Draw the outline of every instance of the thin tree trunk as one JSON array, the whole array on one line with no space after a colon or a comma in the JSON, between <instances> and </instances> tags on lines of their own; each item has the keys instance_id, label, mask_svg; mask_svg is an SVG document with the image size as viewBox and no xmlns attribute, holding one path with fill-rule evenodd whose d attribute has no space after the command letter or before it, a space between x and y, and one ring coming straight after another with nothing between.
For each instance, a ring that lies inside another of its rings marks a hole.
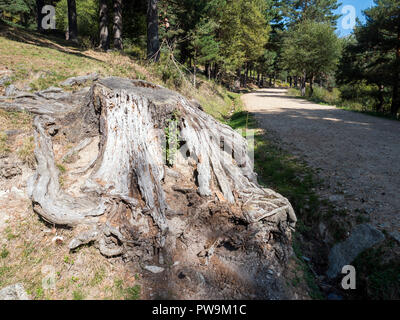
<instances>
[{"instance_id":1,"label":"thin tree trunk","mask_svg":"<svg viewBox=\"0 0 400 320\"><path fill-rule=\"evenodd\" d=\"M100 47L105 51L109 49L109 40L108 19L108 9L107 0L100 0L100 10L99 14L100 20L99 24L100 28Z\"/></svg>"},{"instance_id":2,"label":"thin tree trunk","mask_svg":"<svg viewBox=\"0 0 400 320\"><path fill-rule=\"evenodd\" d=\"M312 74L310 77L310 93L311 97L313 94L314 89L313 91L313 85L314 77Z\"/></svg>"},{"instance_id":3,"label":"thin tree trunk","mask_svg":"<svg viewBox=\"0 0 400 320\"><path fill-rule=\"evenodd\" d=\"M247 87L248 78L249 74L249 70L248 65L247 63L245 68L244 83L244 87Z\"/></svg>"},{"instance_id":4,"label":"thin tree trunk","mask_svg":"<svg viewBox=\"0 0 400 320\"><path fill-rule=\"evenodd\" d=\"M378 112L378 113L383 111L384 99L384 86L380 84L378 86L378 100L379 102L376 108L376 112Z\"/></svg>"},{"instance_id":5,"label":"thin tree trunk","mask_svg":"<svg viewBox=\"0 0 400 320\"><path fill-rule=\"evenodd\" d=\"M305 72L304 73L304 74L301 80L301 95L303 98L306 94L306 82L307 76Z\"/></svg>"},{"instance_id":6,"label":"thin tree trunk","mask_svg":"<svg viewBox=\"0 0 400 320\"><path fill-rule=\"evenodd\" d=\"M113 26L114 44L114 48L118 50L123 50L122 35L123 24L122 21L122 0L114 0L114 13Z\"/></svg>"},{"instance_id":7,"label":"thin tree trunk","mask_svg":"<svg viewBox=\"0 0 400 320\"><path fill-rule=\"evenodd\" d=\"M147 15L147 58L155 62L159 62L160 52L159 30L158 13L158 0L148 0Z\"/></svg>"},{"instance_id":8,"label":"thin tree trunk","mask_svg":"<svg viewBox=\"0 0 400 320\"><path fill-rule=\"evenodd\" d=\"M196 87L196 73L197 69L196 58L196 49L194 53L193 63L194 67L193 65L194 72L193 77L193 82L195 89Z\"/></svg>"},{"instance_id":9,"label":"thin tree trunk","mask_svg":"<svg viewBox=\"0 0 400 320\"><path fill-rule=\"evenodd\" d=\"M68 39L71 41L77 41L78 33L77 20L76 5L76 1L74 0L68 0Z\"/></svg>"},{"instance_id":10,"label":"thin tree trunk","mask_svg":"<svg viewBox=\"0 0 400 320\"><path fill-rule=\"evenodd\" d=\"M42 32L45 30L42 28L42 24L43 16L42 12L41 12L44 5L44 0L36 0L37 19L37 31Z\"/></svg>"}]
</instances>

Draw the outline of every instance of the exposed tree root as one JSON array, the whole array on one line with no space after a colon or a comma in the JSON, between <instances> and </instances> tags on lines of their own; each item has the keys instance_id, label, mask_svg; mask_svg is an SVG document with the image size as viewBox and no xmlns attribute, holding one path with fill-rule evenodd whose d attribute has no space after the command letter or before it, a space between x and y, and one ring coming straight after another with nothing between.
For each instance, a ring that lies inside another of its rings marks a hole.
<instances>
[{"instance_id":1,"label":"exposed tree root","mask_svg":"<svg viewBox=\"0 0 400 320\"><path fill-rule=\"evenodd\" d=\"M247 142L240 134L221 124L179 94L149 83L118 78L107 78L96 82L80 106L71 106L60 116L39 115L34 120L36 148L35 153L38 165L35 176L30 179L29 190L35 211L51 224L82 228L82 233L69 244L71 251L86 243L94 243L106 257L121 255L128 260L137 260L144 264L155 261L165 266L172 266L176 261L210 280L198 285L208 292L213 288L216 298L224 295L217 293L218 273L223 265L236 275L243 276L242 282L248 284L237 296L274 298L274 292L267 288L266 270L283 268L290 251L291 234L296 222L296 216L288 200L271 190L261 188L257 183L247 151ZM80 185L79 195L60 187L58 169L55 162L53 143L58 134L77 146L65 156L82 153L95 136L100 137L98 151L92 154L86 166L73 174ZM227 253L236 261L223 260ZM168 166L166 161L173 159L172 165ZM285 291L281 287L276 293Z\"/></svg>"}]
</instances>

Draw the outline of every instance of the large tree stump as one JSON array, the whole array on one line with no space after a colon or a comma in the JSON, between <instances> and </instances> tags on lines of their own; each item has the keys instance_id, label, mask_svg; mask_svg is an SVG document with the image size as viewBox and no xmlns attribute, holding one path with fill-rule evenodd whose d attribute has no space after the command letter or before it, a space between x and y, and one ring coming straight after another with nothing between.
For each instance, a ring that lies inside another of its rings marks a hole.
<instances>
[{"instance_id":1,"label":"large tree stump","mask_svg":"<svg viewBox=\"0 0 400 320\"><path fill-rule=\"evenodd\" d=\"M34 120L36 148L35 153L38 165L35 176L30 179L29 190L35 212L52 224L79 228L83 232L69 244L71 251L86 243L94 243L103 255L109 257L121 255L127 260L137 261L144 265L160 265L170 277L176 276L173 270L179 264L186 275L195 272L195 297L224 298L240 297L249 298L259 297L266 298L282 297L285 291L279 281L279 276L291 251L291 234L296 222L296 216L288 200L271 190L261 188L257 183L247 151L247 142L239 133L220 123L179 94L148 82L116 78L109 78L96 81L79 107L73 105L61 116L39 115ZM66 157L73 154L86 160L70 174L72 187L60 187L59 174L54 155L54 144L58 142L57 135L76 145ZM172 281L169 285L177 292L179 284Z\"/></svg>"}]
</instances>

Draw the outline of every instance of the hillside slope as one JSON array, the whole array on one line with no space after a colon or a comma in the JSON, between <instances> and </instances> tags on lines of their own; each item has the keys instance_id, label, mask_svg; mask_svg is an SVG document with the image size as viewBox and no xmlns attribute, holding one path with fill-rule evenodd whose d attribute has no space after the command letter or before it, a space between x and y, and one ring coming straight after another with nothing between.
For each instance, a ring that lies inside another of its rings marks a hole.
<instances>
[{"instance_id":1,"label":"hillside slope","mask_svg":"<svg viewBox=\"0 0 400 320\"><path fill-rule=\"evenodd\" d=\"M24 195L28 177L33 173L34 167L32 117L30 113L0 110L0 152L2 156L1 167L3 176L7 175L7 180L2 179L0 199L5 210L0 220L0 231L2 235L2 248L0 262L0 288L18 282L22 282L33 299L137 299L142 297L143 292L149 292L148 288L143 288L144 282L139 265L131 264L126 269L118 258L106 259L96 253L96 249L91 246L85 246L72 253L68 250L67 244L76 236L75 232L68 229L60 229L45 223L34 214L31 205ZM33 92L51 87L57 87L69 77L97 73L100 77L119 76L135 79L144 79L179 91L189 98L197 100L206 111L221 121L226 122L231 114L241 108L240 96L230 92L218 85L201 78L196 89L187 80L175 81L164 77L163 70L165 66L151 66L134 60L130 57L117 52L104 53L92 50L83 50L69 45L61 40L32 33L28 33L23 30L6 27L0 31L0 78L5 79L0 94L6 94L5 89L10 83L17 92ZM290 289L297 298L307 298L307 286L301 278L301 272L294 262L289 269L294 269L287 278L289 285L295 278L296 286ZM60 186L68 185L68 160L57 158L57 166L60 172ZM55 150L59 155L66 152L73 147L58 140L63 149ZM43 279L49 281L50 290L43 289ZM79 86L73 86L70 90L80 90ZM52 279L55 279L56 286L52 288Z\"/></svg>"}]
</instances>

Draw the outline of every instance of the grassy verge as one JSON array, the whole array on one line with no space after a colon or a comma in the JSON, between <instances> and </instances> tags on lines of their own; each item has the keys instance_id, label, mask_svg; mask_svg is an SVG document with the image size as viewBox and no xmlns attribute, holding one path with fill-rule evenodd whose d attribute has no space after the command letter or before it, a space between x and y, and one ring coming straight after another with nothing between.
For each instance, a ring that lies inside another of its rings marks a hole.
<instances>
[{"instance_id":1,"label":"grassy verge","mask_svg":"<svg viewBox=\"0 0 400 320\"><path fill-rule=\"evenodd\" d=\"M288 89L288 95L294 97L298 98L305 99L312 102L323 105L331 105L343 110L361 113L377 117L380 117L393 120L400 120L400 118L397 118L389 114L380 112L372 111L370 107L369 108L359 102L347 100L342 100L340 97L340 92L336 87L331 91L325 89L320 87L315 87L312 96L308 89L305 97L302 97L299 89L293 88Z\"/></svg>"},{"instance_id":2,"label":"grassy verge","mask_svg":"<svg viewBox=\"0 0 400 320\"><path fill-rule=\"evenodd\" d=\"M259 129L253 116L247 112L239 111L233 115L228 123L233 129L243 129L247 128L256 130L254 146L255 150L255 169L259 176L259 183L264 186L273 189L288 198L292 204L299 220L293 241L293 247L296 258L295 275L288 284L295 288L301 280L307 284L309 296L313 299L323 299L324 297L318 286L318 281L315 276L315 271L325 272L326 265L319 270L314 270L305 257L312 257L313 261L327 261L327 250L336 243L345 240L353 224L366 223L362 214L356 217L356 221L351 221L346 212L337 208L331 203L320 198L316 191L322 182L317 179L317 174L302 161L283 150L273 142L263 131ZM343 295L350 299L398 299L400 295L400 250L398 244L391 240L387 240L379 246L362 252L354 262L357 272L357 290L350 293L343 292ZM331 237L329 244L323 246L320 238L318 229L321 222L325 225ZM297 275L302 274L302 279Z\"/></svg>"},{"instance_id":3,"label":"grassy verge","mask_svg":"<svg viewBox=\"0 0 400 320\"><path fill-rule=\"evenodd\" d=\"M290 200L295 210L299 216L298 230L294 236L294 251L296 256L295 269L303 275L301 280L297 275L289 283L290 286L297 287L300 280L307 284L309 297L313 299L323 299L323 296L318 287L311 269L304 260L304 255L301 240L303 233L307 233L311 228L310 224L318 218L317 216L321 203L314 191L318 183L315 179L312 171L307 166L284 151L269 141L262 130L259 130L253 116L247 112L239 111L233 115L228 123L233 129L256 129L254 145L255 155L255 169L259 176L259 181L261 185L272 189L282 194Z\"/></svg>"}]
</instances>

